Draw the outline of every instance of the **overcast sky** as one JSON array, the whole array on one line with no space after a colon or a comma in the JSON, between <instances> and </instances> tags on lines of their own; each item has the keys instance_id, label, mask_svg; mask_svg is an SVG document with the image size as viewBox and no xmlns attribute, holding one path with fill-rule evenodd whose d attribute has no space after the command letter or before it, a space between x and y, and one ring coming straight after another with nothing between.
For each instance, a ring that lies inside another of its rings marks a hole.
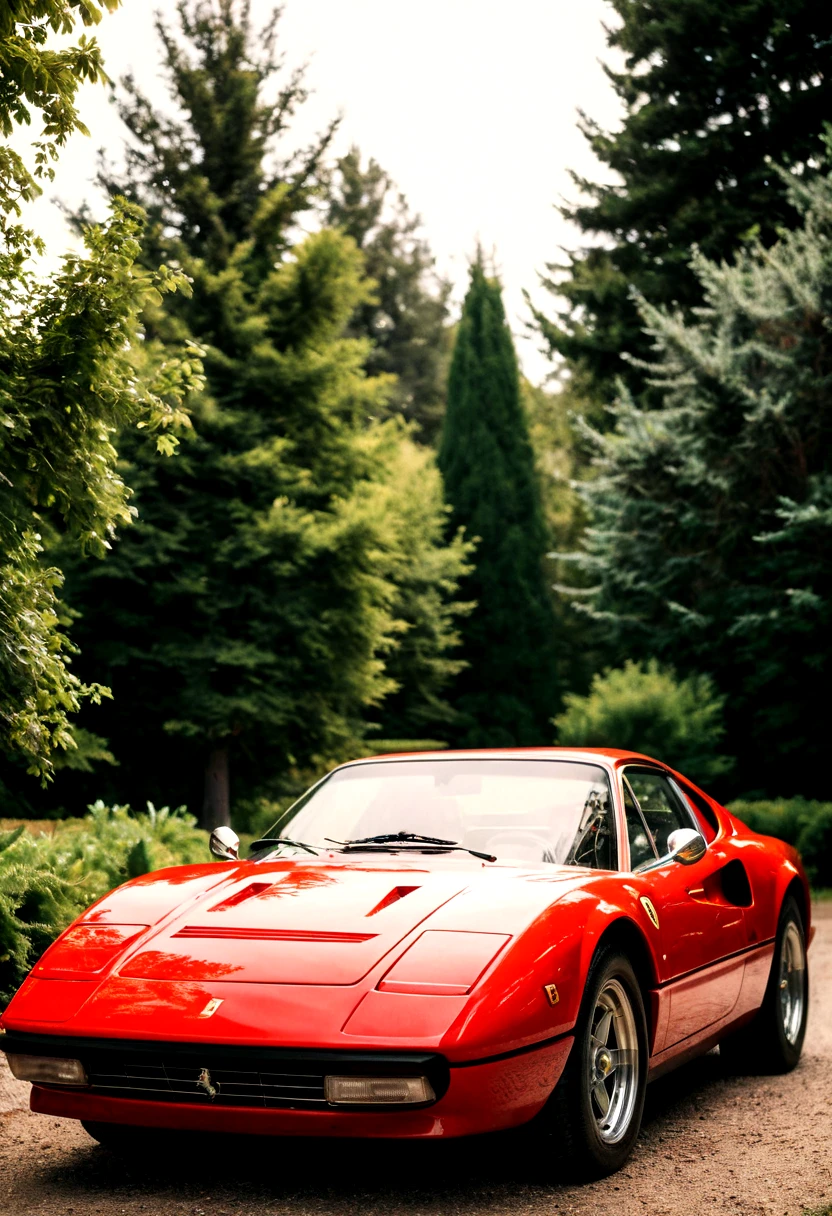
<instances>
[{"instance_id":1,"label":"overcast sky","mask_svg":"<svg viewBox=\"0 0 832 1216\"><path fill-rule=\"evenodd\" d=\"M575 246L579 237L554 209L560 196L575 197L567 169L596 178L601 172L574 123L581 108L608 127L616 125L620 109L598 61L609 60L602 23L614 17L604 0L342 0L285 0L280 40L290 66L309 60L308 82L314 91L295 127L300 143L341 112L338 151L354 143L385 166L421 216L440 269L454 281L457 303L464 292L468 260L478 238L494 254L506 291L507 309L526 373L541 380L550 366L521 335L527 315L521 294L525 287L540 301L536 272L558 256L558 246ZM72 240L53 201L57 194L72 204L90 197L96 149L103 145L117 154L123 132L102 88L84 88L79 107L93 138L74 137L61 159L55 183L29 216L54 253ZM121 11L102 20L97 33L111 77L131 70L151 97L165 98L152 16L156 8L173 19L176 0L124 0ZM273 0L252 0L255 17L267 17Z\"/></svg>"}]
</instances>

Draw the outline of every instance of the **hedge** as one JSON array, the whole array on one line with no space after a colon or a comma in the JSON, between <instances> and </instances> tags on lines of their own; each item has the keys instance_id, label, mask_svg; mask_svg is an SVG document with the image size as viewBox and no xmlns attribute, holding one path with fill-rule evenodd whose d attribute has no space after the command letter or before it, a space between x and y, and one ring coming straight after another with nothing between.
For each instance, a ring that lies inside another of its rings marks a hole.
<instances>
[{"instance_id":1,"label":"hedge","mask_svg":"<svg viewBox=\"0 0 832 1216\"><path fill-rule=\"evenodd\" d=\"M739 800L729 804L729 811L755 832L780 838L795 846L801 854L811 885L816 888L832 888L832 803L808 800L797 797L791 799L750 801Z\"/></svg>"},{"instance_id":2,"label":"hedge","mask_svg":"<svg viewBox=\"0 0 832 1216\"><path fill-rule=\"evenodd\" d=\"M180 810L147 808L146 812L133 814L127 806L108 807L98 801L83 819L64 820L51 831L34 835L22 825L0 834L0 1010L5 1006L35 961L62 930L90 904L127 879L166 866L209 860L207 833L197 830L195 819Z\"/></svg>"}]
</instances>

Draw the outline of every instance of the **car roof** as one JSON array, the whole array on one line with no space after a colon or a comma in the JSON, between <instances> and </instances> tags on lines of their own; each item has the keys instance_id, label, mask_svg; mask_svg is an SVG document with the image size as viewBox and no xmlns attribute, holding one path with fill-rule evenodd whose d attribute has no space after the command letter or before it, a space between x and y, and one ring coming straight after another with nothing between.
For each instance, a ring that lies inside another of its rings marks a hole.
<instances>
[{"instance_id":1,"label":"car roof","mask_svg":"<svg viewBox=\"0 0 832 1216\"><path fill-rule=\"evenodd\" d=\"M347 767L354 764L363 764L404 760L446 760L452 758L494 758L523 759L527 758L585 762L590 761L606 763L608 767L617 767L626 761L643 761L667 767L660 762L648 756L628 750L609 748L572 748L552 746L548 747L467 749L402 752L393 752L357 758L338 767Z\"/></svg>"}]
</instances>

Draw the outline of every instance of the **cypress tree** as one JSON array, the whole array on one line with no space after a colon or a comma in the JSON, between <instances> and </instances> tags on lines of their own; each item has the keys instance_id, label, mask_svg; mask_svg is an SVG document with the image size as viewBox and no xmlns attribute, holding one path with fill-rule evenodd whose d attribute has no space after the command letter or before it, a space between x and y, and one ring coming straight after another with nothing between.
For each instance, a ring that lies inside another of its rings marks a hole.
<instances>
[{"instance_id":1,"label":"cypress tree","mask_svg":"<svg viewBox=\"0 0 832 1216\"><path fill-rule=\"evenodd\" d=\"M544 744L551 738L551 718L558 705L554 624L543 571L546 537L533 455L521 399L517 360L497 281L487 276L480 254L474 263L453 353L449 379L447 410L438 457L454 522L477 542L473 571L463 584L462 593L477 604L463 626L462 656L468 664L457 680L455 704L465 719L457 738L464 745L506 746Z\"/></svg>"},{"instance_id":2,"label":"cypress tree","mask_svg":"<svg viewBox=\"0 0 832 1216\"><path fill-rule=\"evenodd\" d=\"M582 489L592 517L583 552L574 556L595 588L589 606L619 652L636 657L655 656L685 673L710 673L726 701L728 749L739 757L735 789L824 797L828 734L826 712L832 667L829 639L832 626L832 341L832 174L786 176L789 203L803 221L772 247L750 246L731 264L717 265L698 254L693 264L706 303L694 323L641 301L642 318L658 356L646 373L658 398L656 408L638 408L626 392L613 410L614 431L597 436L597 476Z\"/></svg>"},{"instance_id":3,"label":"cypress tree","mask_svg":"<svg viewBox=\"0 0 832 1216\"><path fill-rule=\"evenodd\" d=\"M637 397L644 389L644 371L628 357L649 358L649 339L643 334L632 287L656 305L681 307L687 315L702 300L699 279L687 265L693 244L715 262L730 256L741 241L756 233L765 246L774 242L780 229L800 222L773 164L801 167L816 164L822 152L819 137L832 110L832 7L812 0L748 0L730 5L720 0L610 0L621 22L610 29L608 43L625 55L624 71L606 70L625 112L620 128L609 133L584 114L580 126L598 160L611 171L603 183L572 176L583 198L561 211L589 240L562 264L552 264L545 280L558 303L555 317L536 314L553 352L565 357L587 402L604 405L615 397L615 379L621 376Z\"/></svg>"},{"instance_id":4,"label":"cypress tree","mask_svg":"<svg viewBox=\"0 0 832 1216\"><path fill-rule=\"evenodd\" d=\"M181 39L160 25L171 88L180 118L163 118L132 83L121 111L133 136L124 180L105 170L105 185L142 201L151 217L146 260L177 259L193 280L193 298L174 310L147 309L147 327L163 344L188 336L203 347L207 391L197 399L179 456L161 469L144 442L124 440L138 516L106 564L75 566L67 589L79 620L80 664L106 670L115 698L98 717L121 767L115 775L123 799L201 803L204 827L228 820L232 772L237 803L254 797L287 767L318 764L354 745L369 714L398 686L384 663L413 625L405 612L413 584L402 555L409 545L425 553L444 546L442 501L427 509L417 544L390 476L391 451L403 437L400 422L368 422L386 413L389 381L364 371L371 343L344 331L373 289L353 238L327 228L297 241L298 219L317 196L327 133L306 152L280 160L272 146L305 96L301 78L291 74L267 101L264 87L279 73L274 20L262 36L252 28L247 3L216 2L180 4ZM452 541L441 574L443 604L453 600L454 574L464 568L464 546ZM452 608L432 638L435 660L454 645ZM454 671L433 672L431 696Z\"/></svg>"}]
</instances>

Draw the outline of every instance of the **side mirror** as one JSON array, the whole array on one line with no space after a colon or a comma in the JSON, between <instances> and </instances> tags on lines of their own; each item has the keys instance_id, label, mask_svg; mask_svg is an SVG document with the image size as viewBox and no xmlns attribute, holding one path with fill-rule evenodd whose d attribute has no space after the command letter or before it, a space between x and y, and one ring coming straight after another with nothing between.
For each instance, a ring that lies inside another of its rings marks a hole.
<instances>
[{"instance_id":1,"label":"side mirror","mask_svg":"<svg viewBox=\"0 0 832 1216\"><path fill-rule=\"evenodd\" d=\"M688 828L680 828L670 833L668 837L668 847L670 851L670 860L686 865L694 864L706 853L707 845L702 835L694 829Z\"/></svg>"},{"instance_id":2,"label":"side mirror","mask_svg":"<svg viewBox=\"0 0 832 1216\"><path fill-rule=\"evenodd\" d=\"M209 843L210 851L214 856L224 860L238 860L239 846L239 838L231 828L226 826L218 826L211 834Z\"/></svg>"}]
</instances>

